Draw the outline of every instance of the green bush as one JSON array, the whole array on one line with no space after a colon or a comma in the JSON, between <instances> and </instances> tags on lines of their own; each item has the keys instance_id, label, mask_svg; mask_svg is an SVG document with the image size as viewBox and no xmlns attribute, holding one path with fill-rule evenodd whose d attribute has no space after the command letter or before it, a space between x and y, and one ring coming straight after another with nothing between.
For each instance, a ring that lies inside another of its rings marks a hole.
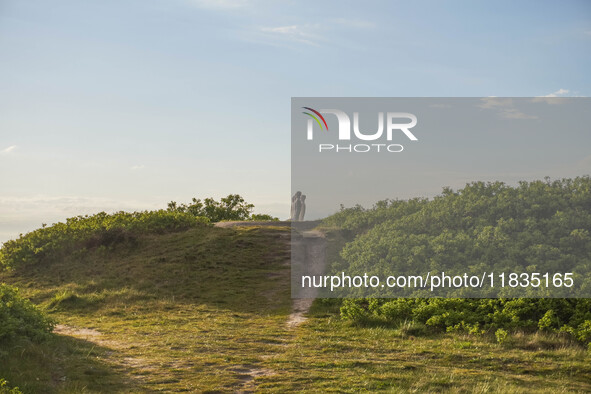
<instances>
[{"instance_id":1,"label":"green bush","mask_svg":"<svg viewBox=\"0 0 591 394\"><path fill-rule=\"evenodd\" d=\"M172 200L168 205L168 211L175 212L188 213L195 216L206 217L212 222L229 221L244 221L248 220L259 221L277 221L280 219L267 214L250 214L255 206L246 202L243 197L237 194L231 194L224 198L221 198L219 202L210 197L203 200L194 198L190 204L178 203Z\"/></svg>"},{"instance_id":2,"label":"green bush","mask_svg":"<svg viewBox=\"0 0 591 394\"><path fill-rule=\"evenodd\" d=\"M8 386L8 382L4 379L0 377L0 394L22 394L22 392L18 387L14 387L12 388Z\"/></svg>"},{"instance_id":3,"label":"green bush","mask_svg":"<svg viewBox=\"0 0 591 394\"><path fill-rule=\"evenodd\" d=\"M417 199L406 201L384 201L367 210L357 207L346 209L324 220L324 226L335 226L351 233L350 240L341 251L339 265L333 267L335 272L346 271L348 275L362 275L366 273L385 277L393 273L406 273L424 275L429 272L433 275L443 272L449 275L481 276L483 272L508 273L573 273L575 287L570 290L563 288L553 288L552 296L588 295L591 288L591 237L588 230L591 226L591 180L588 176L551 182L547 181L522 182L515 188L500 182L489 183L474 182L459 190L444 189L443 193L431 200ZM382 288L372 289L347 289L347 296L412 297L421 291L413 288ZM471 289L459 288L445 296L469 297L475 294ZM546 289L529 287L526 292L529 297L547 297ZM516 295L514 289L506 285L499 293L505 297L521 296L525 290ZM478 292L479 296L493 295L500 286L493 289L484 289Z\"/></svg>"},{"instance_id":4,"label":"green bush","mask_svg":"<svg viewBox=\"0 0 591 394\"><path fill-rule=\"evenodd\" d=\"M5 242L0 250L0 264L6 268L13 268L23 264L36 263L47 257L56 257L61 254L70 253L84 248L89 249L102 246L108 246L127 241L133 241L139 234L162 233L180 231L193 227L207 224L209 220L203 217L196 217L188 213L159 210L129 213L121 212L110 214L103 212L90 216L79 216L67 219L65 223L60 222L48 227L44 226L19 237L18 239Z\"/></svg>"},{"instance_id":5,"label":"green bush","mask_svg":"<svg viewBox=\"0 0 591 394\"><path fill-rule=\"evenodd\" d=\"M26 337L33 340L40 340L46 338L48 334L52 331L54 324L52 320L47 317L34 305L28 300L21 297L18 293L18 289L5 284L0 284L0 342L22 337Z\"/></svg>"},{"instance_id":6,"label":"green bush","mask_svg":"<svg viewBox=\"0 0 591 394\"><path fill-rule=\"evenodd\" d=\"M460 331L478 334L488 332L494 332L499 329L534 331L538 329L551 332L567 332L580 342L587 343L591 342L591 299L460 299L430 298L366 299L344 299L341 308L341 317L359 324L364 324L380 322L397 328L402 324L411 322L424 325L436 331Z\"/></svg>"},{"instance_id":7,"label":"green bush","mask_svg":"<svg viewBox=\"0 0 591 394\"><path fill-rule=\"evenodd\" d=\"M330 263L332 275L343 271L350 275L370 274L384 277L396 272L433 273L444 271L448 275L465 271L470 275L484 272L575 272L577 287L583 295L588 294L591 284L591 178L586 176L570 179L521 182L515 188L500 182L489 183L475 182L456 192L446 187L435 199L389 200L378 202L371 210L358 206L342 210L323 221L323 225L344 230L350 240ZM505 298L484 299L462 298L414 298L416 289L407 289L408 293L396 293L392 295L405 298L376 298L344 299L341 308L341 316L357 323L380 322L394 326L412 323L423 324L433 330L477 333L518 330L529 331L567 332L583 343L591 343L591 300L584 298L575 299L557 298L512 298L512 293L504 294ZM548 297L548 293L541 290L530 295ZM455 296L465 296L460 288ZM559 290L555 290L554 296L560 296Z\"/></svg>"},{"instance_id":8,"label":"green bush","mask_svg":"<svg viewBox=\"0 0 591 394\"><path fill-rule=\"evenodd\" d=\"M191 204L178 204L173 201L168 204L168 211L173 212L188 213L194 216L200 216L208 218L211 222L228 221L235 221L248 220L255 205L246 203L243 197L237 194L231 194L224 198L221 198L219 202L210 197L202 201L193 197Z\"/></svg>"},{"instance_id":9,"label":"green bush","mask_svg":"<svg viewBox=\"0 0 591 394\"><path fill-rule=\"evenodd\" d=\"M508 332L505 330L501 328L500 328L495 332L495 336L498 343L501 344L505 343L508 337Z\"/></svg>"}]
</instances>

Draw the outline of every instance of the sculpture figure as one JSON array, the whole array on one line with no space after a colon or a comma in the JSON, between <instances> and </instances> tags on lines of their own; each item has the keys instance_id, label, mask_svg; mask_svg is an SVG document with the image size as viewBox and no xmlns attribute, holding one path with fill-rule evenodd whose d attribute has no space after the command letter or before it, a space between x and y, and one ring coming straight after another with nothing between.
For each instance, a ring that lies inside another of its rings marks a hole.
<instances>
[{"instance_id":1,"label":"sculpture figure","mask_svg":"<svg viewBox=\"0 0 591 394\"><path fill-rule=\"evenodd\" d=\"M305 203L306 195L301 195L300 198L301 206L298 218L298 221L304 221L304 218L306 210L306 205Z\"/></svg>"},{"instance_id":2,"label":"sculpture figure","mask_svg":"<svg viewBox=\"0 0 591 394\"><path fill-rule=\"evenodd\" d=\"M292 196L291 213L290 220L293 221L298 221L299 215L300 215L301 205L300 197L302 193L298 191Z\"/></svg>"}]
</instances>

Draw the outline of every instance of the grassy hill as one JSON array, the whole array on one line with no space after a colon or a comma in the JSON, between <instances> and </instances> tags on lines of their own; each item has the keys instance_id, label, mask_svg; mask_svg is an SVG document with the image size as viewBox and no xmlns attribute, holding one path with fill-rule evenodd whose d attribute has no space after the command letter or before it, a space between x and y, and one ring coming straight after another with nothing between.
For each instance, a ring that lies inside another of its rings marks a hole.
<instances>
[{"instance_id":1,"label":"grassy hill","mask_svg":"<svg viewBox=\"0 0 591 394\"><path fill-rule=\"evenodd\" d=\"M292 309L289 280L289 229L282 227L217 228L209 226L197 226L169 233L144 233L107 245L96 245L50 258L46 256L0 273L0 281L19 287L22 294L44 309L58 324L51 339L38 343L24 338L0 343L0 377L27 393L67 392L110 392L181 391L213 392L238 391L386 391L523 392L591 391L591 356L588 350L568 337L557 334L514 334L500 345L493 336L474 336L458 333L431 333L409 323L395 329L379 326L359 326L340 318L338 303L317 300L306 322L296 327L286 325Z\"/></svg>"},{"instance_id":2,"label":"grassy hill","mask_svg":"<svg viewBox=\"0 0 591 394\"><path fill-rule=\"evenodd\" d=\"M178 233L142 236L132 244L124 243L108 248L100 247L53 261L26 265L1 276L0 280L18 286L23 294L47 309L59 324L56 331L64 334L45 344L17 344L7 349L10 354L0 358L0 375L27 392L67 391L76 392L82 390L110 392L124 390L221 390L239 387L250 380L247 369L260 365L259 355L273 352L282 341L284 321L290 310L289 284L285 230L256 228L240 230L203 227Z\"/></svg>"}]
</instances>

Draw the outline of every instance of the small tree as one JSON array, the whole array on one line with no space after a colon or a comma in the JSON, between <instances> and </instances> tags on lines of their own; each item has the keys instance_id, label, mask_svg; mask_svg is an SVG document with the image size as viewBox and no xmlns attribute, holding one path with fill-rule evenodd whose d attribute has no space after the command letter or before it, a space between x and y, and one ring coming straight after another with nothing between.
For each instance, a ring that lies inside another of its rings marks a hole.
<instances>
[{"instance_id":1,"label":"small tree","mask_svg":"<svg viewBox=\"0 0 591 394\"><path fill-rule=\"evenodd\" d=\"M203 216L209 218L211 222L228 221L233 221L248 220L255 205L246 203L243 197L237 194L231 194L224 198L221 198L219 202L210 197L202 201L193 197L191 204L178 204L173 201L168 204L168 210L175 212L186 212L196 216Z\"/></svg>"}]
</instances>

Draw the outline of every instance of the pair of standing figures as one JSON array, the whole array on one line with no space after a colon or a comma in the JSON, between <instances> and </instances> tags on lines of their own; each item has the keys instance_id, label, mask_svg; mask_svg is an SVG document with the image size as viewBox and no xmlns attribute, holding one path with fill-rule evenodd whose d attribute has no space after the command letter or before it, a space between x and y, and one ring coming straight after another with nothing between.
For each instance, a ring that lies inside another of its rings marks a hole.
<instances>
[{"instance_id":1,"label":"pair of standing figures","mask_svg":"<svg viewBox=\"0 0 591 394\"><path fill-rule=\"evenodd\" d=\"M306 210L306 206L305 202L306 196L299 191L297 191L293 197L292 195L291 210L291 214L290 221L303 221L305 214Z\"/></svg>"}]
</instances>

